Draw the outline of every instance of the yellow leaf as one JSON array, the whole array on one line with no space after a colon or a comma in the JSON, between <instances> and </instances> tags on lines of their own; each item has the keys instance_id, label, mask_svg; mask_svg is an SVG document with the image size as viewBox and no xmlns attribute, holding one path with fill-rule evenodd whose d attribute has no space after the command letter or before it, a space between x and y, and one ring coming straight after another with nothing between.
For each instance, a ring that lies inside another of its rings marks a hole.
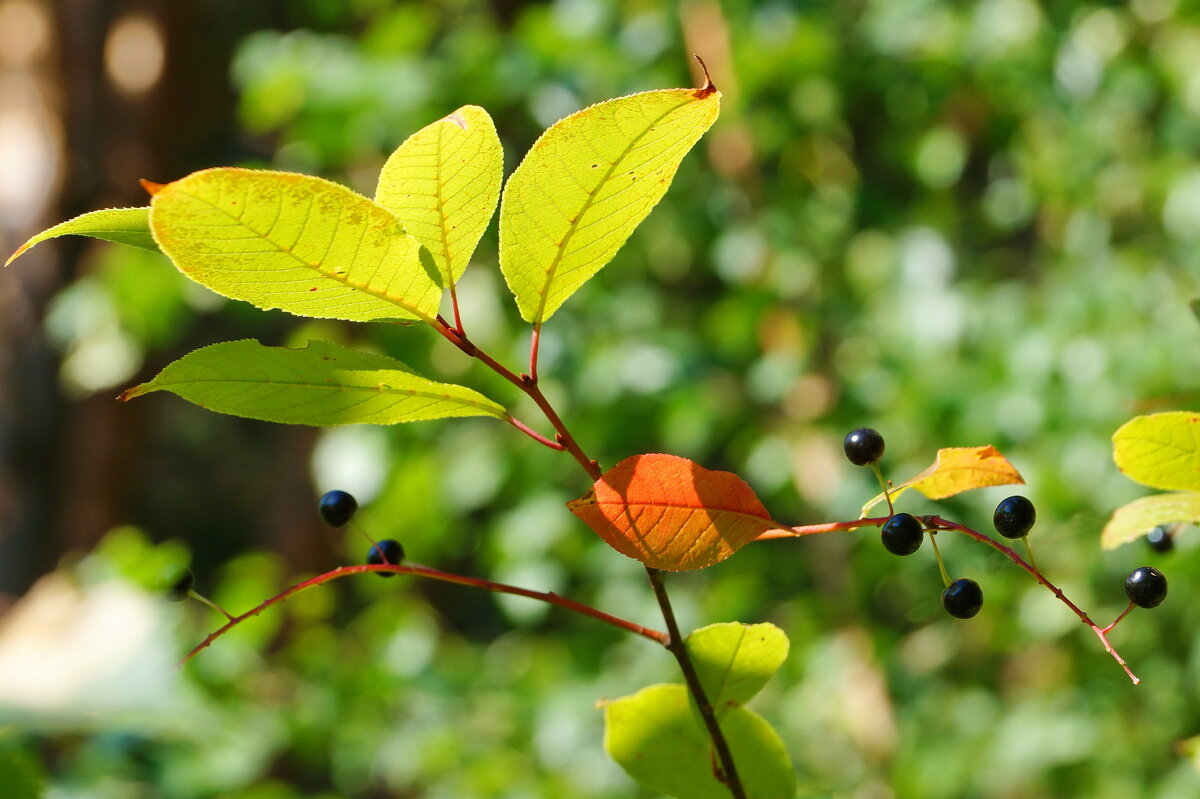
<instances>
[{"instance_id":1,"label":"yellow leaf","mask_svg":"<svg viewBox=\"0 0 1200 799\"><path fill-rule=\"evenodd\" d=\"M893 501L910 488L915 488L930 499L943 499L975 488L1024 483L1023 478L1007 459L992 445L976 447L948 448L940 449L934 463L917 475L895 486L891 491ZM861 515L866 516L872 508L885 500L884 494L879 494L863 506Z\"/></svg>"},{"instance_id":2,"label":"yellow leaf","mask_svg":"<svg viewBox=\"0 0 1200 799\"><path fill-rule=\"evenodd\" d=\"M506 183L500 210L500 265L524 319L539 326L572 294L607 264L666 192L684 156L718 116L720 95L711 84L702 89L678 89L651 91L599 103L567 117L550 127L537 141Z\"/></svg>"},{"instance_id":3,"label":"yellow leaf","mask_svg":"<svg viewBox=\"0 0 1200 799\"><path fill-rule=\"evenodd\" d=\"M1113 437L1113 457L1118 468L1132 480L1151 487L1168 490L1200 490L1200 414L1182 411L1173 411L1135 417L1117 430Z\"/></svg>"},{"instance_id":4,"label":"yellow leaf","mask_svg":"<svg viewBox=\"0 0 1200 799\"><path fill-rule=\"evenodd\" d=\"M1112 549L1140 537L1159 525L1176 522L1200 523L1200 493L1189 491L1148 496L1129 503L1115 511L1102 532L1101 543L1103 549Z\"/></svg>"},{"instance_id":5,"label":"yellow leaf","mask_svg":"<svg viewBox=\"0 0 1200 799\"><path fill-rule=\"evenodd\" d=\"M419 240L431 253L447 287L458 281L467 265L497 206L503 174L503 152L493 121L485 110L477 106L465 106L413 134L392 154L382 169L375 201L393 212L404 225L407 232Z\"/></svg>"}]
</instances>

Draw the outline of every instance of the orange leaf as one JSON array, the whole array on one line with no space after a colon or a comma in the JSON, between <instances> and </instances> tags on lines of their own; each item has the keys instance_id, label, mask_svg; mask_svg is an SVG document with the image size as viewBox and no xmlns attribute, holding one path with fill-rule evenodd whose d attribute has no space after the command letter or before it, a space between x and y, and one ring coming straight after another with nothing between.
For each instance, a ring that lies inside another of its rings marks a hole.
<instances>
[{"instance_id":1,"label":"orange leaf","mask_svg":"<svg viewBox=\"0 0 1200 799\"><path fill-rule=\"evenodd\" d=\"M732 473L708 470L683 457L664 454L648 454L629 457L605 473L586 496L568 503L568 507L614 549L651 567L666 570L687 570L705 568L725 559L766 531L779 528L747 483Z\"/></svg>"},{"instance_id":2,"label":"orange leaf","mask_svg":"<svg viewBox=\"0 0 1200 799\"><path fill-rule=\"evenodd\" d=\"M934 463L917 475L894 487L891 492L892 501L909 488L915 488L931 500L943 499L974 488L1024 483L1023 478L1007 459L992 445L975 447L947 448L940 449ZM871 508L885 500L884 496L879 494L863 506L862 515L866 516Z\"/></svg>"}]
</instances>

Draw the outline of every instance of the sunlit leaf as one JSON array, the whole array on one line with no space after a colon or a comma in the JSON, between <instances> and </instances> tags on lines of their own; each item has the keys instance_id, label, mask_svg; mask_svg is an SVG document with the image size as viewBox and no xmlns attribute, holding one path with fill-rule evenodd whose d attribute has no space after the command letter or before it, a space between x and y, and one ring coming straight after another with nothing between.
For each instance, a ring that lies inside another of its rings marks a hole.
<instances>
[{"instance_id":1,"label":"sunlit leaf","mask_svg":"<svg viewBox=\"0 0 1200 799\"><path fill-rule=\"evenodd\" d=\"M552 126L539 138L506 183L500 210L500 266L524 319L537 325L552 315L569 296L606 265L666 192L682 159L717 118L721 94L710 85L702 89L651 91L599 103L569 116Z\"/></svg>"},{"instance_id":2,"label":"sunlit leaf","mask_svg":"<svg viewBox=\"0 0 1200 799\"><path fill-rule=\"evenodd\" d=\"M710 625L694 631L685 639L685 645L693 661L710 703L717 708L743 704L753 697L786 660L789 644L787 637L781 629L769 623L749 625L735 622Z\"/></svg>"},{"instance_id":3,"label":"sunlit leaf","mask_svg":"<svg viewBox=\"0 0 1200 799\"><path fill-rule=\"evenodd\" d=\"M162 389L213 411L268 421L319 426L362 423L387 424L451 417L486 415L505 418L505 409L478 393L466 387L436 382L413 373L406 365L389 357L352 351L324 341L310 341L304 349L265 346L252 339L215 344L195 351L167 366L151 381L127 390L120 397L125 400Z\"/></svg>"},{"instance_id":4,"label":"sunlit leaf","mask_svg":"<svg viewBox=\"0 0 1200 799\"><path fill-rule=\"evenodd\" d=\"M891 496L894 501L910 488L915 488L930 499L943 499L971 489L1012 484L1023 484L1024 480L1016 469L993 445L976 447L944 448L939 450L935 462L917 475L891 488ZM885 501L885 497L881 492L863 506L861 513L865 517L873 507Z\"/></svg>"},{"instance_id":5,"label":"sunlit leaf","mask_svg":"<svg viewBox=\"0 0 1200 799\"><path fill-rule=\"evenodd\" d=\"M1115 511L1102 532L1101 542L1103 549L1112 549L1144 535L1158 525L1176 522L1200 523L1200 493L1190 491L1147 496L1129 503Z\"/></svg>"},{"instance_id":6,"label":"sunlit leaf","mask_svg":"<svg viewBox=\"0 0 1200 799\"><path fill-rule=\"evenodd\" d=\"M628 457L604 474L586 496L568 503L568 507L613 548L652 567L667 570L700 569L722 561L767 530L778 528L749 485L732 473L708 470L685 458L661 453Z\"/></svg>"},{"instance_id":7,"label":"sunlit leaf","mask_svg":"<svg viewBox=\"0 0 1200 799\"><path fill-rule=\"evenodd\" d=\"M442 291L434 264L422 262L420 244L387 209L339 184L306 175L220 167L199 172L158 188L152 199L150 222L156 242L184 274L218 293L268 309L279 308L296 315L363 321L386 319L432 319L438 311Z\"/></svg>"},{"instance_id":8,"label":"sunlit leaf","mask_svg":"<svg viewBox=\"0 0 1200 799\"><path fill-rule=\"evenodd\" d=\"M1169 490L1200 490L1200 413L1173 411L1135 417L1117 430L1113 437L1113 457L1118 468L1130 479L1151 487Z\"/></svg>"},{"instance_id":9,"label":"sunlit leaf","mask_svg":"<svg viewBox=\"0 0 1200 799\"><path fill-rule=\"evenodd\" d=\"M661 684L648 687L633 695L605 703L605 727L604 746L609 755L635 780L649 790L681 799L729 799L731 791L714 777L714 765L717 761L708 733L690 703L686 686L674 684ZM759 715L741 706L734 706L719 713L719 724L727 739L748 799L793 799L796 790L795 777L787 751L777 732Z\"/></svg>"},{"instance_id":10,"label":"sunlit leaf","mask_svg":"<svg viewBox=\"0 0 1200 799\"><path fill-rule=\"evenodd\" d=\"M25 252L42 241L66 235L81 235L136 247L156 252L160 250L151 236L149 225L149 208L117 208L91 211L42 231L29 239L9 257L5 264L10 264Z\"/></svg>"},{"instance_id":11,"label":"sunlit leaf","mask_svg":"<svg viewBox=\"0 0 1200 799\"><path fill-rule=\"evenodd\" d=\"M394 212L408 231L429 250L441 273L446 287L458 281L497 207L503 175L503 157L501 144L490 116L479 106L463 106L451 114L413 134L391 156L382 169L376 195L376 202Z\"/></svg>"}]
</instances>

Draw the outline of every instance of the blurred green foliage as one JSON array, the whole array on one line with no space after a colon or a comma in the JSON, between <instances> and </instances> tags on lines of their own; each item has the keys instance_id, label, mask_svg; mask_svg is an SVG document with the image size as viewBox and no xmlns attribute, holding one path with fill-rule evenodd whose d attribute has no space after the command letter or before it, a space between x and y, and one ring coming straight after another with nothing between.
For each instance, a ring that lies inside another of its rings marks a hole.
<instances>
[{"instance_id":1,"label":"blurred green foliage","mask_svg":"<svg viewBox=\"0 0 1200 799\"><path fill-rule=\"evenodd\" d=\"M1200 558L1193 530L1166 556L1135 543L1102 555L1098 535L1110 510L1143 493L1111 465L1109 435L1144 410L1197 407L1200 327L1188 307L1200 254L1200 7L1188 0L1134 0L1124 5L1022 0L873 0L861 3L561 0L549 4L295 1L309 29L257 33L244 42L232 66L246 132L271 142L273 167L332 176L370 195L384 158L408 134L465 103L484 105L497 120L509 173L543 127L582 105L633 91L690 84L689 53L704 54L726 99L721 121L684 164L671 191L610 267L564 308L542 334L542 382L585 449L607 466L632 453L669 451L745 475L779 520L805 523L852 518L873 491L870 475L841 459L841 435L867 423L886 435L886 472L899 481L927 466L938 447L995 444L1021 469L1038 510L1038 564L1098 620L1121 612L1123 575L1146 562L1168 574L1172 595L1159 610L1134 613L1113 638L1145 684L1134 689L1078 619L1004 559L961 538L942 543L952 572L981 582L986 606L970 623L941 612L936 564L924 554L899 563L868 532L756 544L709 571L669 579L683 626L771 620L792 640L790 659L752 706L778 727L796 764L803 795L872 798L1196 797L1200 789L1190 737L1200 734ZM51 797L302 797L645 797L603 753L597 700L676 678L668 653L541 605L449 587L365 578L317 590L270 611L202 653L155 702L134 711L20 716L21 741L45 755ZM561 458L485 419L323 432L313 454L316 487L351 489L364 503L359 523L375 537L399 537L415 561L562 593L655 627L656 609L640 568L595 540L562 506L588 486ZM46 324L66 353L102 346L126 360L81 359L65 378L83 394L126 381L144 360L158 369L187 332L216 314L247 336L301 342L308 334L381 349L432 376L475 386L533 419L510 390L422 329L360 329L259 314L189 288L160 258L130 250L106 250L101 265L60 294ZM471 337L513 366L524 362L528 341L496 266L494 226L458 292ZM198 586L235 611L248 608L300 575L275 552L240 552ZM86 587L136 573L161 550L127 529L67 570ZM1004 489L987 489L932 506L909 494L902 506L985 528ZM172 608L166 645L179 655L222 620L201 607ZM201 447L204 423L182 410L180 439ZM358 561L366 544L353 532L336 544L345 560ZM143 594L146 614L167 613Z\"/></svg>"}]
</instances>

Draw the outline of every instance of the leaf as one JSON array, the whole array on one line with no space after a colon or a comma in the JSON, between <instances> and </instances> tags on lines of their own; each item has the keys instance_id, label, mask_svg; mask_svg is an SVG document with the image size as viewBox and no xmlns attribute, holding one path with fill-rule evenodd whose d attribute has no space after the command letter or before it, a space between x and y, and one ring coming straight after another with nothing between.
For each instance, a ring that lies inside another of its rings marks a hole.
<instances>
[{"instance_id":1,"label":"leaf","mask_svg":"<svg viewBox=\"0 0 1200 799\"><path fill-rule=\"evenodd\" d=\"M418 318L429 322L437 313L442 293L434 264L422 264L420 246L390 211L338 184L306 175L232 168L220 168L201 171L157 189L152 199L150 223L157 244L188 277L220 294L268 309L279 308L296 315L361 321Z\"/></svg>"},{"instance_id":2,"label":"leaf","mask_svg":"<svg viewBox=\"0 0 1200 799\"><path fill-rule=\"evenodd\" d=\"M767 530L779 528L749 486L735 474L708 470L685 458L660 453L628 457L603 475L586 496L568 503L568 507L614 549L655 569L684 570L705 568L723 560Z\"/></svg>"},{"instance_id":3,"label":"leaf","mask_svg":"<svg viewBox=\"0 0 1200 799\"><path fill-rule=\"evenodd\" d=\"M461 276L496 209L503 175L502 147L491 118L485 110L477 106L463 106L453 113L413 134L391 156L382 168L375 201L393 212L403 223L407 231L429 250L441 274L444 286L454 285Z\"/></svg>"},{"instance_id":4,"label":"leaf","mask_svg":"<svg viewBox=\"0 0 1200 799\"><path fill-rule=\"evenodd\" d=\"M693 661L709 701L718 709L746 703L760 690L786 659L789 648L788 639L782 630L769 623L749 625L734 622L709 625L692 632L685 640L685 645Z\"/></svg>"},{"instance_id":5,"label":"leaf","mask_svg":"<svg viewBox=\"0 0 1200 799\"><path fill-rule=\"evenodd\" d=\"M934 463L917 475L895 486L890 492L893 502L908 489L915 488L930 499L942 499L976 488L1025 483L1017 469L992 445L976 447L950 448L939 449ZM863 507L861 513L865 517L873 507L886 500L882 493L869 500Z\"/></svg>"},{"instance_id":6,"label":"leaf","mask_svg":"<svg viewBox=\"0 0 1200 799\"><path fill-rule=\"evenodd\" d=\"M649 790L682 799L729 799L731 791L714 777L714 764L718 762L706 729L691 707L686 687L678 684L661 684L648 687L633 695L605 703L604 746L609 755L635 780ZM719 714L719 723L728 742L748 799L793 799L796 791L795 777L787 751L777 732L760 715L737 705Z\"/></svg>"},{"instance_id":7,"label":"leaf","mask_svg":"<svg viewBox=\"0 0 1200 799\"><path fill-rule=\"evenodd\" d=\"M6 267L28 250L43 241L66 235L81 235L132 246L156 252L160 251L149 232L149 208L115 208L89 212L44 230L29 239L9 257L5 264Z\"/></svg>"},{"instance_id":8,"label":"leaf","mask_svg":"<svg viewBox=\"0 0 1200 799\"><path fill-rule=\"evenodd\" d=\"M1182 411L1173 411L1135 417L1118 429L1113 436L1114 460L1119 469L1132 480L1154 488L1169 490L1200 490L1200 414Z\"/></svg>"},{"instance_id":9,"label":"leaf","mask_svg":"<svg viewBox=\"0 0 1200 799\"><path fill-rule=\"evenodd\" d=\"M195 351L167 366L151 381L129 389L119 397L124 401L155 391L166 390L198 405L220 413L274 422L320 426L363 423L388 424L440 418L487 415L506 419L505 409L478 393L465 387L436 382L413 373L406 365L389 357L352 351L324 341L310 341L304 349L265 346L252 339L215 344Z\"/></svg>"},{"instance_id":10,"label":"leaf","mask_svg":"<svg viewBox=\"0 0 1200 799\"><path fill-rule=\"evenodd\" d=\"M1129 503L1115 511L1102 532L1101 543L1103 549L1113 549L1145 534L1158 525L1176 522L1200 523L1200 493L1190 491L1148 496Z\"/></svg>"},{"instance_id":11,"label":"leaf","mask_svg":"<svg viewBox=\"0 0 1200 799\"><path fill-rule=\"evenodd\" d=\"M45 776L42 766L34 756L25 750L11 746L0 747L0 775L3 779L3 799L38 799L45 794Z\"/></svg>"},{"instance_id":12,"label":"leaf","mask_svg":"<svg viewBox=\"0 0 1200 799\"><path fill-rule=\"evenodd\" d=\"M666 192L683 157L714 122L719 112L720 95L710 83L704 88L651 91L602 102L571 115L546 130L508 180L500 208L500 266L524 319L538 326L551 316L569 296L606 265Z\"/></svg>"}]
</instances>

